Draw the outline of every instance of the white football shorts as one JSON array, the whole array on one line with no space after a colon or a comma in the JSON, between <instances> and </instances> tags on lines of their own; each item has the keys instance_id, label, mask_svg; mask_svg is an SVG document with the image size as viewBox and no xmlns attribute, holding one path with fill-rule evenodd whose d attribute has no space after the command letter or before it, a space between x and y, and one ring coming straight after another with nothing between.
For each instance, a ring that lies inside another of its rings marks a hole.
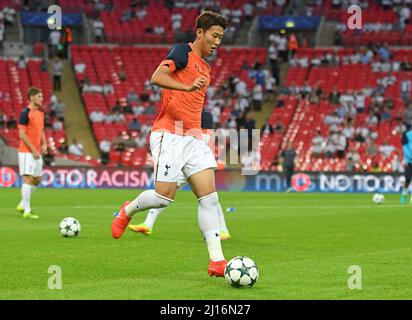
<instances>
[{"instance_id":1,"label":"white football shorts","mask_svg":"<svg viewBox=\"0 0 412 320\"><path fill-rule=\"evenodd\" d=\"M170 182L176 182L179 187L183 186L190 176L198 172L211 168L216 168L217 164L214 156L210 148L205 141L196 138L192 136L185 136L164 132L152 132L150 138L150 146L152 157L154 161L155 177L155 181Z\"/></svg>"},{"instance_id":2,"label":"white football shorts","mask_svg":"<svg viewBox=\"0 0 412 320\"><path fill-rule=\"evenodd\" d=\"M18 152L19 164L19 171L20 175L27 175L35 177L40 177L42 176L43 166L43 161L41 155L40 158L36 160L31 153Z\"/></svg>"}]
</instances>

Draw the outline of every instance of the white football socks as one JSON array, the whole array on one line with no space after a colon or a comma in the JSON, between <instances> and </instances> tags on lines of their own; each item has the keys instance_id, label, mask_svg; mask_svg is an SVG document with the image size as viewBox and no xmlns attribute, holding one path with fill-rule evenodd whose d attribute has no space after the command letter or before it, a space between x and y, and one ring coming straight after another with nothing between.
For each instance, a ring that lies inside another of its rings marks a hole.
<instances>
[{"instance_id":1,"label":"white football socks","mask_svg":"<svg viewBox=\"0 0 412 320\"><path fill-rule=\"evenodd\" d=\"M140 194L137 198L132 201L125 207L125 211L128 216L132 217L134 213L139 212L137 211L142 211L153 208L164 208L174 201L166 197L160 195L155 192L155 190L146 190Z\"/></svg>"},{"instance_id":2,"label":"white football socks","mask_svg":"<svg viewBox=\"0 0 412 320\"><path fill-rule=\"evenodd\" d=\"M30 195L32 196L35 191L37 187L38 186L32 185L31 186L31 191Z\"/></svg>"},{"instance_id":3,"label":"white football socks","mask_svg":"<svg viewBox=\"0 0 412 320\"><path fill-rule=\"evenodd\" d=\"M206 242L209 253L210 260L215 261L219 261L224 260L219 233L219 220L217 212L218 196L216 192L210 194L199 199L198 214L198 221L201 232Z\"/></svg>"},{"instance_id":4,"label":"white football socks","mask_svg":"<svg viewBox=\"0 0 412 320\"><path fill-rule=\"evenodd\" d=\"M148 213L145 222L144 220L144 224L150 228L151 229L153 228L154 224L155 223L158 216L165 208L157 208L155 209L150 209Z\"/></svg>"},{"instance_id":5,"label":"white football socks","mask_svg":"<svg viewBox=\"0 0 412 320\"><path fill-rule=\"evenodd\" d=\"M220 204L221 203L218 203L217 208L218 215L219 221L219 231L228 232L227 226L226 225L222 208Z\"/></svg>"},{"instance_id":6,"label":"white football socks","mask_svg":"<svg viewBox=\"0 0 412 320\"><path fill-rule=\"evenodd\" d=\"M21 189L21 193L22 199L20 204L24 209L24 213L30 213L31 211L30 201L31 193L31 185L24 183L23 184Z\"/></svg>"}]
</instances>

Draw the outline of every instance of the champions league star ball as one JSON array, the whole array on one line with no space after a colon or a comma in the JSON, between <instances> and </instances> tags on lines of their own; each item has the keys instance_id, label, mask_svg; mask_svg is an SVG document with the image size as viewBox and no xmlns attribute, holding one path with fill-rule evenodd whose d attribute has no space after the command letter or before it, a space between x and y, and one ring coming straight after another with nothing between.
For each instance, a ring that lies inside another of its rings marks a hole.
<instances>
[{"instance_id":1,"label":"champions league star ball","mask_svg":"<svg viewBox=\"0 0 412 320\"><path fill-rule=\"evenodd\" d=\"M383 194L377 193L376 192L373 196L372 200L375 204L379 204L383 203L385 199Z\"/></svg>"},{"instance_id":2,"label":"champions league star ball","mask_svg":"<svg viewBox=\"0 0 412 320\"><path fill-rule=\"evenodd\" d=\"M67 217L62 220L59 227L61 235L64 237L76 237L79 235L81 228L79 221L74 218L70 217Z\"/></svg>"},{"instance_id":3,"label":"champions league star ball","mask_svg":"<svg viewBox=\"0 0 412 320\"><path fill-rule=\"evenodd\" d=\"M247 287L251 287L255 284L258 279L259 275L259 270L254 261L246 256L237 256L228 262L226 266L224 275L227 282L232 286L238 288Z\"/></svg>"}]
</instances>

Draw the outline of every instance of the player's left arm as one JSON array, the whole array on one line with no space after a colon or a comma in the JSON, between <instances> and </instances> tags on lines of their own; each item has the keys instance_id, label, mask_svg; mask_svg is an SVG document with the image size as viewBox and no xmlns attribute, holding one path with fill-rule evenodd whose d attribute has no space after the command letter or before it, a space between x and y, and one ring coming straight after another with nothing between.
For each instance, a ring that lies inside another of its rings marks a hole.
<instances>
[{"instance_id":1,"label":"player's left arm","mask_svg":"<svg viewBox=\"0 0 412 320\"><path fill-rule=\"evenodd\" d=\"M43 129L41 137L41 154L46 154L47 152L47 143L44 129Z\"/></svg>"}]
</instances>

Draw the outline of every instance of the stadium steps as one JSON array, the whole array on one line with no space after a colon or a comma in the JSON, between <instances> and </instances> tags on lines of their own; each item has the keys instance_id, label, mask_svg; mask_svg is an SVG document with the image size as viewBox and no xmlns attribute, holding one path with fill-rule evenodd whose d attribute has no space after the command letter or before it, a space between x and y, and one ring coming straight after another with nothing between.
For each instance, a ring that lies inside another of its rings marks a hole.
<instances>
[{"instance_id":1,"label":"stadium steps","mask_svg":"<svg viewBox=\"0 0 412 320\"><path fill-rule=\"evenodd\" d=\"M269 99L268 100L265 96L262 105L262 110L260 111L250 111L249 113L254 120L255 118L256 124L256 128L259 129L263 126L266 121L266 120L270 118L273 110L276 105L277 101L277 98L278 94L275 94L275 98ZM288 69L288 64L283 62L280 66L280 73L281 81L283 84L285 80L287 75Z\"/></svg>"},{"instance_id":2,"label":"stadium steps","mask_svg":"<svg viewBox=\"0 0 412 320\"><path fill-rule=\"evenodd\" d=\"M62 91L55 93L65 104L65 119L64 123L69 145L74 138L83 144L84 148L84 155L89 155L94 159L98 159L100 156L89 122L80 94L76 81L73 69L67 60L61 60L64 64L64 71L62 77ZM52 75L52 69L53 61L49 60L49 71Z\"/></svg>"},{"instance_id":3,"label":"stadium steps","mask_svg":"<svg viewBox=\"0 0 412 320\"><path fill-rule=\"evenodd\" d=\"M244 21L239 31L238 29L234 37L234 45L246 45L248 42L248 37L249 31L252 26L253 21Z\"/></svg>"},{"instance_id":4,"label":"stadium steps","mask_svg":"<svg viewBox=\"0 0 412 320\"><path fill-rule=\"evenodd\" d=\"M20 20L20 16L18 13L15 17L14 25L12 27L8 27L6 28L4 36L5 36L5 41L10 42L21 42L23 41L22 36L22 28Z\"/></svg>"},{"instance_id":5,"label":"stadium steps","mask_svg":"<svg viewBox=\"0 0 412 320\"><path fill-rule=\"evenodd\" d=\"M332 21L327 21L325 20L322 26L322 27L317 45L318 46L323 47L327 47L334 46L334 40L335 28L336 22Z\"/></svg>"}]
</instances>

